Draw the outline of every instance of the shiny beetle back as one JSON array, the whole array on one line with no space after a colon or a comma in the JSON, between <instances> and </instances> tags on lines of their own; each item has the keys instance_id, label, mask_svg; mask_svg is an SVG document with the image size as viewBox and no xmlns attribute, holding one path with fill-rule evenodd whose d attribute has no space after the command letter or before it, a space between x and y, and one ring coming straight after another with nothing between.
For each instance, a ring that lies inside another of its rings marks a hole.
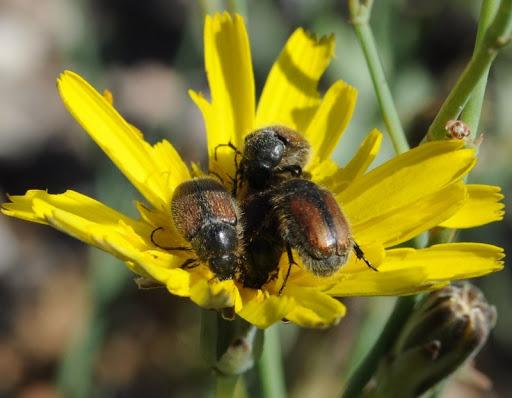
<instances>
[{"instance_id":1,"label":"shiny beetle back","mask_svg":"<svg viewBox=\"0 0 512 398\"><path fill-rule=\"evenodd\" d=\"M204 177L192 179L181 184L176 188L171 201L171 212L174 223L177 229L186 241L190 243L199 260L207 263L212 271L220 280L233 278L243 257L242 232L242 225L240 221L240 212L235 200L222 184L212 178Z\"/></svg>"}]
</instances>

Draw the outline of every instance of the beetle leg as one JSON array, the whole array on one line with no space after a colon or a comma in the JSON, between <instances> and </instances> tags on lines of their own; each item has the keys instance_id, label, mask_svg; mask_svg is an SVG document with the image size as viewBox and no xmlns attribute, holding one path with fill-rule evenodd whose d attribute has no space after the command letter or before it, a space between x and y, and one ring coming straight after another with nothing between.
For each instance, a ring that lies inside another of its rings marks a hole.
<instances>
[{"instance_id":1,"label":"beetle leg","mask_svg":"<svg viewBox=\"0 0 512 398\"><path fill-rule=\"evenodd\" d=\"M357 258L364 261L368 267L374 271L378 272L378 269L373 266L370 262L365 256L364 253L358 244L354 241L353 242L353 249L355 253Z\"/></svg>"},{"instance_id":2,"label":"beetle leg","mask_svg":"<svg viewBox=\"0 0 512 398\"><path fill-rule=\"evenodd\" d=\"M209 171L208 174L211 175L212 175L218 179L219 179L219 180L223 185L224 183L224 181L221 176L217 173L213 171Z\"/></svg>"},{"instance_id":3,"label":"beetle leg","mask_svg":"<svg viewBox=\"0 0 512 398\"><path fill-rule=\"evenodd\" d=\"M298 165L290 165L278 169L276 172L281 174L282 173L290 172L293 177L300 177L302 174L302 167Z\"/></svg>"},{"instance_id":4,"label":"beetle leg","mask_svg":"<svg viewBox=\"0 0 512 398\"><path fill-rule=\"evenodd\" d=\"M286 247L288 258L289 263L287 271L282 285L278 293L278 295L282 295L281 294L284 289L288 279L290 275L292 264L297 265L297 264L293 258L293 256L290 245L288 244L287 243Z\"/></svg>"}]
</instances>

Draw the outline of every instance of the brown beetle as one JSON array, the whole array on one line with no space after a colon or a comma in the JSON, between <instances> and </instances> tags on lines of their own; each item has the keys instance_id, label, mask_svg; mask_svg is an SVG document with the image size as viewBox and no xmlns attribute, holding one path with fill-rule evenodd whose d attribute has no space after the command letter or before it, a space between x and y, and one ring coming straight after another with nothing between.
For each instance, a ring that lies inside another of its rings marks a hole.
<instances>
[{"instance_id":1,"label":"brown beetle","mask_svg":"<svg viewBox=\"0 0 512 398\"><path fill-rule=\"evenodd\" d=\"M171 202L171 213L176 228L185 240L190 243L191 248L179 247L160 247L167 250L193 250L198 258L187 260L182 267L190 267L200 261L206 263L219 280L223 280L233 278L241 263L244 256L242 240L243 229L238 206L235 200L222 184L210 177L201 177L184 182L175 189ZM154 244L154 233L161 228L157 228L152 234L152 240Z\"/></svg>"},{"instance_id":2,"label":"brown beetle","mask_svg":"<svg viewBox=\"0 0 512 398\"><path fill-rule=\"evenodd\" d=\"M255 131L249 134L245 138L244 149L240 166L240 177L242 181L247 181L251 188L259 190L266 188L272 183L275 176L301 176L303 168L309 159L310 149L309 143L297 132L289 128L282 126L270 126Z\"/></svg>"},{"instance_id":3,"label":"brown beetle","mask_svg":"<svg viewBox=\"0 0 512 398\"><path fill-rule=\"evenodd\" d=\"M324 277L334 274L343 265L347 262L349 254L353 250L358 258L363 260L371 269L376 270L366 259L358 245L354 241L348 221L331 192L321 188L313 182L303 179L294 178L283 181L273 188L273 193L270 200L273 206L275 216L278 220L278 229L283 240L288 246L288 254L292 263L290 247L297 250L306 268L315 275Z\"/></svg>"},{"instance_id":4,"label":"brown beetle","mask_svg":"<svg viewBox=\"0 0 512 398\"><path fill-rule=\"evenodd\" d=\"M349 253L353 250L358 258L363 260L371 269L375 270L352 237L348 221L332 194L306 179L303 171L310 154L310 144L297 132L284 126L271 126L254 131L247 135L237 176L242 186L246 185L247 189L242 196L242 205L246 222L245 237L247 260L242 271L245 286L258 288L268 281L276 272L282 252L286 249L290 265L281 290L284 289L293 261L292 248L298 252L308 270L319 276L328 276L337 271L347 260Z\"/></svg>"},{"instance_id":5,"label":"brown beetle","mask_svg":"<svg viewBox=\"0 0 512 398\"><path fill-rule=\"evenodd\" d=\"M231 143L217 145L214 152L215 161L217 158L217 150L222 147L227 147L235 152L235 159L236 173L232 180L234 184L233 193L236 197L239 185L247 184L247 189L243 196L256 191L260 191L269 187L276 182L276 178L280 179L292 177L298 177L302 175L304 167L309 159L311 147L303 136L294 130L280 125L275 125L259 129L250 133L245 137L243 153ZM242 157L238 165L238 156Z\"/></svg>"},{"instance_id":6,"label":"brown beetle","mask_svg":"<svg viewBox=\"0 0 512 398\"><path fill-rule=\"evenodd\" d=\"M349 253L353 250L358 258L363 260L371 269L376 270L365 257L363 253L352 237L348 221L331 193L319 187L314 183L306 179L302 169L307 163L311 149L308 141L297 132L284 126L271 126L254 131L246 136L243 153L231 144L221 145L232 148L241 158L234 180L234 186L245 186L241 202L246 222L244 237L246 248L246 259L241 270L244 286L258 288L276 273L282 252L286 249L290 265L281 290L284 289L293 261L292 249L296 249L308 270L319 276L328 276L337 271L347 260Z\"/></svg>"}]
</instances>

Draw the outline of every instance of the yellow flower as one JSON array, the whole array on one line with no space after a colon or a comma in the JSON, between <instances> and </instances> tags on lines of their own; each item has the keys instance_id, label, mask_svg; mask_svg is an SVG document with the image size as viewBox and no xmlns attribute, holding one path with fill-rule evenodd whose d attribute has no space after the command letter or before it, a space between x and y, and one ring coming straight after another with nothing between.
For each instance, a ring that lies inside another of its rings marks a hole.
<instances>
[{"instance_id":1,"label":"yellow flower","mask_svg":"<svg viewBox=\"0 0 512 398\"><path fill-rule=\"evenodd\" d=\"M211 170L223 175L234 175L233 151L220 150L218 162L213 159L215 146L230 142L241 148L244 136L255 128L279 123L302 132L312 145L314 157L307 168L314 181L333 192L351 222L353 234L367 256L380 272L373 272L352 255L339 272L328 278L317 277L295 265L283 293L279 295L287 265L286 255L282 256L279 275L260 289L250 289L233 280L218 281L206 265L187 270L180 268L184 261L184 253L162 250L151 242L150 235L155 228L162 227L161 245L183 245L170 220L170 198L176 186L200 173L197 167L189 168L168 141L151 144L113 108L110 94L101 95L83 79L73 72L64 72L58 80L58 90L68 110L146 199L147 204L136 203L141 219L132 219L84 195L71 191L56 195L34 189L21 196L10 196L11 202L3 205L2 213L26 220L49 225L118 257L136 274L165 284L172 294L187 297L202 307L219 309L232 306L239 316L261 328L285 318L305 327L323 327L334 324L345 314L345 307L335 297L362 295L391 295L408 294L434 289L457 279L479 276L501 269L503 252L499 247L477 243L458 243L442 244L419 250L394 247L435 226L458 228L472 227L501 219L503 214L499 188L485 185L464 185L463 178L476 162L475 150L464 148L462 141L432 142L411 150L370 171L367 170L379 150L382 134L376 130L370 132L351 161L342 168L328 159L355 110L356 89L341 81L334 83L322 98L316 87L334 52L334 38L330 36L318 39L299 28L292 34L270 72L257 106L249 43L242 17L225 13L206 18L204 37L206 69L210 88L210 102L198 93L191 91L191 96L202 112L206 126Z\"/></svg>"}]
</instances>

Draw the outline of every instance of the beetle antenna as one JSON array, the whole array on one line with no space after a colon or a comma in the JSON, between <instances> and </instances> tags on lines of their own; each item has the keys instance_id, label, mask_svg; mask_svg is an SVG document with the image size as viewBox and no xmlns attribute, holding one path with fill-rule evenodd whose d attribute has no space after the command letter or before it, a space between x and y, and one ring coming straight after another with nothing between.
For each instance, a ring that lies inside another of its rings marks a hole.
<instances>
[{"instance_id":1,"label":"beetle antenna","mask_svg":"<svg viewBox=\"0 0 512 398\"><path fill-rule=\"evenodd\" d=\"M218 148L223 147L227 147L231 149L235 152L236 155L242 155L242 154L235 145L231 143L231 141L227 143L229 144L221 144L217 145L214 149L214 158L217 162L217 156Z\"/></svg>"},{"instance_id":2,"label":"beetle antenna","mask_svg":"<svg viewBox=\"0 0 512 398\"><path fill-rule=\"evenodd\" d=\"M188 247L184 247L180 246L176 247L170 247L162 246L157 243L154 238L157 231L165 229L162 227L158 227L151 232L150 239L153 244L157 247L164 250L168 250L170 251L174 250L187 251L191 251L192 249Z\"/></svg>"},{"instance_id":3,"label":"beetle antenna","mask_svg":"<svg viewBox=\"0 0 512 398\"><path fill-rule=\"evenodd\" d=\"M218 150L221 147L227 147L231 149L235 152L234 162L235 166L235 176L233 177L229 177L233 184L232 195L236 197L239 181L238 182L239 176L239 159L238 157L243 155L241 151L230 141L229 140L228 144L220 144L215 147L214 152L214 158L216 162L218 160L217 156Z\"/></svg>"},{"instance_id":4,"label":"beetle antenna","mask_svg":"<svg viewBox=\"0 0 512 398\"><path fill-rule=\"evenodd\" d=\"M188 258L180 267L181 269L185 269L188 270L196 267L200 265L197 259L198 258Z\"/></svg>"}]
</instances>

